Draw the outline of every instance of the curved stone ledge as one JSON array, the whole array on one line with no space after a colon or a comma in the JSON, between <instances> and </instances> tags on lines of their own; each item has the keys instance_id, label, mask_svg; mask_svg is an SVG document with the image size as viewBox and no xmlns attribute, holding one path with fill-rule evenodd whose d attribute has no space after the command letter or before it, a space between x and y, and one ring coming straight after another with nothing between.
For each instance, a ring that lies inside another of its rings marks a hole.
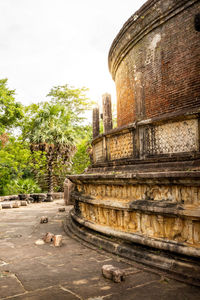
<instances>
[{"instance_id":1,"label":"curved stone ledge","mask_svg":"<svg viewBox=\"0 0 200 300\"><path fill-rule=\"evenodd\" d=\"M200 171L171 171L165 172L167 171L153 172L140 172L142 171L135 172L131 171L127 172L118 172L113 170L112 172L92 173L88 173L76 175L71 175L67 177L72 181L77 184L83 182L87 182L85 183L91 182L98 183L98 182L102 183L106 180L108 184L118 184L122 180L126 180L126 184L144 183L144 181L150 184L150 183L161 184L159 183L166 184L186 184L190 185L193 184L196 186L200 186L200 180L199 182L200 175Z\"/></svg>"},{"instance_id":2,"label":"curved stone ledge","mask_svg":"<svg viewBox=\"0 0 200 300\"><path fill-rule=\"evenodd\" d=\"M75 212L79 222L84 223L92 229L108 235L113 233L115 237L120 238L121 232L124 240L142 244L153 248L171 251L178 254L191 255L196 257L200 255L200 212L199 208L200 200L200 172L196 171L188 172L184 171L166 172L136 172L127 172L123 173L119 172L75 175L70 176L70 180L75 184L75 189L71 195L75 203Z\"/></svg>"},{"instance_id":3,"label":"curved stone ledge","mask_svg":"<svg viewBox=\"0 0 200 300\"><path fill-rule=\"evenodd\" d=\"M184 256L178 257L171 252L169 254L167 251L157 250L138 244L122 241L112 237L107 236L91 229L79 223L73 218L69 215L64 222L64 228L67 234L72 235L73 239L76 236L78 239L88 243L96 247L107 251L124 258L129 260L130 263L137 263L145 265L145 268L149 269L153 272L164 271L165 276L167 270L168 277L173 278L195 285L200 286L200 266L197 258L190 258L189 260L187 255L186 259Z\"/></svg>"},{"instance_id":4,"label":"curved stone ledge","mask_svg":"<svg viewBox=\"0 0 200 300\"><path fill-rule=\"evenodd\" d=\"M106 235L110 237L114 237L127 241L138 244L141 244L146 246L163 250L165 250L184 255L200 258L200 249L198 248L192 248L174 241L166 240L160 240L151 238L136 234L132 234L112 229L109 227L95 224L89 221L87 221L79 217L72 211L71 210L71 215L74 220L80 224L93 230L101 233Z\"/></svg>"},{"instance_id":5,"label":"curved stone ledge","mask_svg":"<svg viewBox=\"0 0 200 300\"><path fill-rule=\"evenodd\" d=\"M154 213L158 214L182 217L188 217L199 220L200 216L200 209L197 204L196 206L192 205L185 206L178 203L163 201L138 200L125 202L116 201L117 199L115 198L107 200L102 200L100 201L91 197L92 198L88 198L88 196L81 196L75 192L71 192L71 196L74 200L78 200L80 202L87 203L95 206L102 207L108 209L116 209L125 211L130 212L134 210L148 213Z\"/></svg>"}]
</instances>

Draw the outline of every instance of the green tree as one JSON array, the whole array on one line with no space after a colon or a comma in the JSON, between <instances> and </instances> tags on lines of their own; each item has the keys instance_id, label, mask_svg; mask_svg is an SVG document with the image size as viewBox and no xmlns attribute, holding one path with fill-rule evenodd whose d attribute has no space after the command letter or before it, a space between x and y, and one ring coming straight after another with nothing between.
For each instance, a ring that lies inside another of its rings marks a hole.
<instances>
[{"instance_id":1,"label":"green tree","mask_svg":"<svg viewBox=\"0 0 200 300\"><path fill-rule=\"evenodd\" d=\"M7 86L7 79L1 79L0 82L0 194L9 194L18 193L22 191L22 186L27 188L30 190L32 185L32 189L38 190L37 184L33 182L32 175L33 168L32 159L32 155L27 143L25 143L20 139L15 138L13 129L19 128L21 121L23 117L23 107L20 103L15 101L15 90L10 90ZM38 153L34 155L37 162L35 168L40 165L43 160L40 158L38 162L38 155L42 156Z\"/></svg>"},{"instance_id":2,"label":"green tree","mask_svg":"<svg viewBox=\"0 0 200 300\"><path fill-rule=\"evenodd\" d=\"M34 155L35 160L37 163L33 165L32 160L32 155L30 150L28 144L24 143L21 139L15 139L14 137L10 137L6 145L0 147L0 194L3 195L7 194L20 193L22 185L24 185L23 181L28 178L33 180L33 172L34 168L41 169L41 165L45 163L45 157L43 157L42 153L37 152ZM35 183L31 185L35 185L35 190L39 190ZM29 193L28 189L26 192Z\"/></svg>"},{"instance_id":3,"label":"green tree","mask_svg":"<svg viewBox=\"0 0 200 300\"><path fill-rule=\"evenodd\" d=\"M71 172L73 174L79 174L83 173L86 168L91 164L91 154L92 148L91 144L92 138L92 126L88 125L89 126L84 126L84 130L82 132L83 135L81 136L79 141L76 146L76 151L72 159L72 163Z\"/></svg>"},{"instance_id":4,"label":"green tree","mask_svg":"<svg viewBox=\"0 0 200 300\"><path fill-rule=\"evenodd\" d=\"M59 177L61 173L69 171L71 163L70 159L75 150L75 143L79 140L81 135L83 135L83 129L80 125L84 120L84 113L91 108L91 101L85 96L86 88L76 89L67 85L64 86L54 87L47 96L52 98L47 102L42 102L36 105L32 105L26 109L26 115L24 121L23 132L23 136L30 142L32 151L40 150L46 153L48 189L51 193L55 188L55 179Z\"/></svg>"},{"instance_id":5,"label":"green tree","mask_svg":"<svg viewBox=\"0 0 200 300\"><path fill-rule=\"evenodd\" d=\"M6 130L10 130L13 126L17 126L20 119L22 119L23 115L23 109L22 105L18 102L16 102L14 97L15 95L15 90L9 90L7 86L7 79L1 79L0 82L0 134L1 134Z\"/></svg>"},{"instance_id":6,"label":"green tree","mask_svg":"<svg viewBox=\"0 0 200 300\"><path fill-rule=\"evenodd\" d=\"M52 88L47 96L51 98L52 103L60 104L65 106L70 123L73 126L78 126L84 121L86 117L85 112L91 110L93 102L88 98L87 99L86 92L89 90L85 87L81 88L75 88L66 84L67 85L61 86L59 86Z\"/></svg>"}]
</instances>

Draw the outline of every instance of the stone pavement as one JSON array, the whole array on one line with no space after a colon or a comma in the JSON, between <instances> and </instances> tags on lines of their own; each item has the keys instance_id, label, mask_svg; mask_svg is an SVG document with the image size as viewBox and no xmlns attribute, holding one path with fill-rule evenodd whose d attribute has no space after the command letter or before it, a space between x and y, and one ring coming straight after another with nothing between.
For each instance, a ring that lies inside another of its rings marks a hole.
<instances>
[{"instance_id":1,"label":"stone pavement","mask_svg":"<svg viewBox=\"0 0 200 300\"><path fill-rule=\"evenodd\" d=\"M100 249L94 249L65 234L62 222L65 218L66 212L59 212L57 209L65 204L61 199L50 203L29 204L29 206L12 209L5 209L0 211L0 299L33 300L56 300L65 299L69 300L82 299L99 300L103 299L108 300L130 300L134 299L141 300L145 299L152 300L161 299L173 300L200 299L200 288L192 286L164 277L160 274L151 272L143 267L135 264L130 264L126 261L107 253ZM106 264L111 264L114 266L122 268L128 274L123 282L119 283L115 283L105 278L101 275L101 267ZM35 241L41 238L47 232L51 232L55 234L62 234L64 238L62 247L55 247L51 244L35 245ZM48 216L49 222L45 224L40 224L40 218L44 215ZM69 206L65 210L69 212Z\"/></svg>"}]
</instances>

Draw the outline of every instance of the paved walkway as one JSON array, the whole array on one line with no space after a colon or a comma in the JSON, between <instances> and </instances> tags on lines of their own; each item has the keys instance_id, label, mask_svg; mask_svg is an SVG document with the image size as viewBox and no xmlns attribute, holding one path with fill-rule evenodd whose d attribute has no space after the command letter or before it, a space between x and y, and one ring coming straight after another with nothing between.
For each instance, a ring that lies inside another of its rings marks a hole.
<instances>
[{"instance_id":1,"label":"paved walkway","mask_svg":"<svg viewBox=\"0 0 200 300\"><path fill-rule=\"evenodd\" d=\"M131 265L117 257L104 252L100 249L97 251L84 245L68 236L64 233L62 222L65 217L66 212L58 212L58 208L64 205L63 201L59 200L52 203L40 203L14 209L5 209L0 211L0 299L33 300L56 300L65 299L69 300L82 299L99 300L103 299L108 300L126 299L149 300L163 299L172 300L200 299L200 288L192 286L162 277L158 274L152 273L135 265ZM116 283L104 278L101 274L101 267L106 264L110 264L125 269L128 274L122 283ZM62 234L64 238L62 247L55 247L51 244L35 245L35 241L42 237L47 232L51 232L55 234ZM40 224L40 217L47 214L49 222L45 224Z\"/></svg>"}]
</instances>

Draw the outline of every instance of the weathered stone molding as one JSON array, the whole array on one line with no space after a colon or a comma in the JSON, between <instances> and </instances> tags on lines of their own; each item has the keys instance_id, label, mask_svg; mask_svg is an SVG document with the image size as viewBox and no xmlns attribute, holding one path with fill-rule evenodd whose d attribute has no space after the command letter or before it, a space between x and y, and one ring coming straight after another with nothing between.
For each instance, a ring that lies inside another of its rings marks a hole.
<instances>
[{"instance_id":1,"label":"weathered stone molding","mask_svg":"<svg viewBox=\"0 0 200 300\"><path fill-rule=\"evenodd\" d=\"M164 201L164 199L155 201L147 200L138 200L126 202L120 202L118 198L111 198L108 200L103 199L100 201L90 196L80 196L76 193L72 193L73 200L78 200L79 202L93 205L96 207L101 207L105 209L116 210L120 210L130 212L134 210L149 213L161 214L167 216L185 217L189 217L195 219L200 218L200 209L198 208L199 204L197 201L194 205L190 204L186 205L177 204L168 200ZM177 192L179 192L177 188L176 186ZM190 203L192 200L190 197ZM187 210L188 205L189 207Z\"/></svg>"},{"instance_id":2,"label":"weathered stone molding","mask_svg":"<svg viewBox=\"0 0 200 300\"><path fill-rule=\"evenodd\" d=\"M156 239L137 234L131 234L126 232L122 232L118 230L113 229L108 226L104 226L95 224L90 221L85 220L79 217L73 212L71 212L71 216L80 224L92 229L98 232L100 232L106 235L115 237L132 242L138 244L140 244L159 249L164 250L166 250L178 253L195 257L200 257L200 252L199 248L192 248L170 240L160 241Z\"/></svg>"},{"instance_id":3,"label":"weathered stone molding","mask_svg":"<svg viewBox=\"0 0 200 300\"><path fill-rule=\"evenodd\" d=\"M157 239L162 242L181 245L187 248L196 248L200 247L200 172L196 171L193 172L177 171L175 172L152 172L140 173L130 172L122 173L118 172L97 174L86 174L70 176L70 180L75 183L76 189L71 195L75 202L75 212L79 219L85 224L92 224L92 229L96 230L96 226L102 228L106 227L124 233L128 233L139 236L144 236L144 239ZM173 248L168 247L169 252ZM196 253L200 254L199 249Z\"/></svg>"},{"instance_id":4,"label":"weathered stone molding","mask_svg":"<svg viewBox=\"0 0 200 300\"><path fill-rule=\"evenodd\" d=\"M180 260L175 252L174 256L172 252L168 256L168 251L160 250L153 250L152 246L150 248L141 244L126 242L121 239L114 238L111 236L107 236L89 228L81 224L76 221L71 216L64 221L64 227L67 233L77 237L82 241L83 240L91 244L96 247L115 254L121 257L123 257L129 260L134 260L134 262L143 264L152 271L155 270L156 273L164 270L164 276L166 276L166 271L169 278L177 279L188 283L194 285L200 286L200 267L197 261L199 259L194 257L188 258L190 257L186 256L185 260L181 254ZM131 246L133 243L134 247Z\"/></svg>"}]
</instances>

